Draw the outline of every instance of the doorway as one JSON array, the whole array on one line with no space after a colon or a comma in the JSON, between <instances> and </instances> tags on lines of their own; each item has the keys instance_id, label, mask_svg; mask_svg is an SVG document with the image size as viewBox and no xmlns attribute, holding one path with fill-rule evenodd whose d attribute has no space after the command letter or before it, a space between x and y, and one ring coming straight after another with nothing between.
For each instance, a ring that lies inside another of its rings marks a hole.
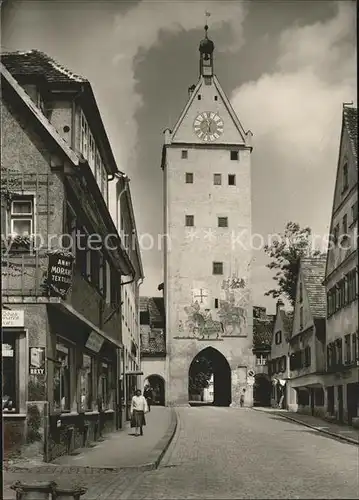
<instances>
[{"instance_id":1,"label":"doorway","mask_svg":"<svg viewBox=\"0 0 359 500\"><path fill-rule=\"evenodd\" d=\"M162 376L154 374L147 377L144 383L144 387L149 384L152 389L153 398L152 403L154 405L165 406L165 382Z\"/></svg>"},{"instance_id":2,"label":"doorway","mask_svg":"<svg viewBox=\"0 0 359 500\"><path fill-rule=\"evenodd\" d=\"M338 395L338 418L339 422L343 423L343 387L344 386L340 385L337 387Z\"/></svg>"},{"instance_id":3,"label":"doorway","mask_svg":"<svg viewBox=\"0 0 359 500\"><path fill-rule=\"evenodd\" d=\"M195 356L189 368L188 377L188 396L190 404L210 404L216 406L229 406L231 403L231 370L227 360L219 351L211 347L207 347ZM207 389L213 393L209 402L206 395ZM208 402L204 402L206 398Z\"/></svg>"},{"instance_id":4,"label":"doorway","mask_svg":"<svg viewBox=\"0 0 359 500\"><path fill-rule=\"evenodd\" d=\"M271 406L271 398L272 384L269 378L266 374L255 374L255 383L253 388L253 392L254 406L267 407Z\"/></svg>"},{"instance_id":5,"label":"doorway","mask_svg":"<svg viewBox=\"0 0 359 500\"><path fill-rule=\"evenodd\" d=\"M351 383L347 385L347 402L348 418L348 422L350 426L352 423L353 418L357 417L358 415L359 397L359 383Z\"/></svg>"}]
</instances>

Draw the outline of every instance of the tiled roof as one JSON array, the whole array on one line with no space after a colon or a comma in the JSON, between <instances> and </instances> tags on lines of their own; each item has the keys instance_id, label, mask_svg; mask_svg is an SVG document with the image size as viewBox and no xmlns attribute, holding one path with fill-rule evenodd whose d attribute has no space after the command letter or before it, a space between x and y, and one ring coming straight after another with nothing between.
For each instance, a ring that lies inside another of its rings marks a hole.
<instances>
[{"instance_id":1,"label":"tiled roof","mask_svg":"<svg viewBox=\"0 0 359 500\"><path fill-rule=\"evenodd\" d=\"M348 107L344 107L343 111L343 115L344 123L348 132L351 143L354 156L357 160L358 154L358 122L357 124L358 119L357 108Z\"/></svg>"},{"instance_id":2,"label":"tiled roof","mask_svg":"<svg viewBox=\"0 0 359 500\"><path fill-rule=\"evenodd\" d=\"M44 78L47 82L66 83L81 83L88 82L88 80L80 76L73 73L68 69L61 65L44 53L35 49L25 51L7 52L1 54L1 61L8 70L15 78L27 76L38 77Z\"/></svg>"},{"instance_id":3,"label":"tiled roof","mask_svg":"<svg viewBox=\"0 0 359 500\"><path fill-rule=\"evenodd\" d=\"M326 313L326 298L325 287L323 286L323 282L325 275L326 259L326 255L320 255L322 256L301 259L301 270L305 289L308 297L309 305L312 315L316 318L325 317Z\"/></svg>"},{"instance_id":4,"label":"tiled roof","mask_svg":"<svg viewBox=\"0 0 359 500\"><path fill-rule=\"evenodd\" d=\"M164 301L163 297L140 297L140 312L144 313L148 310L149 318L149 325L161 328L165 328L165 320ZM145 314L141 314L144 321L145 321Z\"/></svg>"},{"instance_id":5,"label":"tiled roof","mask_svg":"<svg viewBox=\"0 0 359 500\"><path fill-rule=\"evenodd\" d=\"M253 347L257 348L260 347L266 347L270 348L272 339L272 333L274 324L273 319L269 319L263 320L264 319L253 318Z\"/></svg>"},{"instance_id":6,"label":"tiled roof","mask_svg":"<svg viewBox=\"0 0 359 500\"><path fill-rule=\"evenodd\" d=\"M141 355L147 355L145 354L156 355L162 355L166 352L165 337L164 331L161 329L141 329Z\"/></svg>"}]
</instances>

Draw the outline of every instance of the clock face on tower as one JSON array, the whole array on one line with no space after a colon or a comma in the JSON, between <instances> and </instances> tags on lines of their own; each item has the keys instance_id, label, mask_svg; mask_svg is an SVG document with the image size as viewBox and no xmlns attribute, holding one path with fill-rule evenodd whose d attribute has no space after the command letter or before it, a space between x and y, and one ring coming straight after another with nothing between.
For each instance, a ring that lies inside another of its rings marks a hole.
<instances>
[{"instance_id":1,"label":"clock face on tower","mask_svg":"<svg viewBox=\"0 0 359 500\"><path fill-rule=\"evenodd\" d=\"M201 112L195 119L193 125L195 134L204 142L212 142L218 139L223 132L223 121L217 113L208 111L210 112Z\"/></svg>"}]
</instances>

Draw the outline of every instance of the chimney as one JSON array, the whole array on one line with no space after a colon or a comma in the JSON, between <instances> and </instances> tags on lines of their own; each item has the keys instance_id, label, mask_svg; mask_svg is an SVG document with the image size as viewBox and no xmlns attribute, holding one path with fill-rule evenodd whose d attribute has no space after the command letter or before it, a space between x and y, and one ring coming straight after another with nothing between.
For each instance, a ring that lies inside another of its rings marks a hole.
<instances>
[{"instance_id":1,"label":"chimney","mask_svg":"<svg viewBox=\"0 0 359 500\"><path fill-rule=\"evenodd\" d=\"M284 305L283 301L280 299L279 299L276 304L276 311L277 315L280 310Z\"/></svg>"}]
</instances>

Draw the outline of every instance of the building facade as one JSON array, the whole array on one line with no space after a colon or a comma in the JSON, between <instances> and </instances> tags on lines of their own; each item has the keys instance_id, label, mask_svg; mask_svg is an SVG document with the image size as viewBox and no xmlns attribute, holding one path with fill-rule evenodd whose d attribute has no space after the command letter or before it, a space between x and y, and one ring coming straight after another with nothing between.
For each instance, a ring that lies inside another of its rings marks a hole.
<instances>
[{"instance_id":1,"label":"building facade","mask_svg":"<svg viewBox=\"0 0 359 500\"><path fill-rule=\"evenodd\" d=\"M323 285L326 261L326 255L322 256L302 258L300 262L297 284L292 333L289 340L290 348L290 385L296 392L297 400L292 409L300 412L322 417L326 415L325 392L325 355L326 337L325 333L326 301L325 289Z\"/></svg>"},{"instance_id":2,"label":"building facade","mask_svg":"<svg viewBox=\"0 0 359 500\"><path fill-rule=\"evenodd\" d=\"M164 224L166 236L164 258L164 288L166 320L167 355L166 378L166 400L168 404L187 405L189 400L189 375L198 355L210 359L214 372L214 394L215 404L227 406L239 404L241 394L245 391L245 405L252 405L252 386L247 383L248 374L252 374L253 366L252 342L251 265L250 237L251 233L251 192L250 177L251 131L245 132L213 71L214 43L208 39L207 34L200 44L200 73L198 83L190 87L188 101L174 128L166 130L162 159L162 167L164 174Z\"/></svg>"},{"instance_id":3,"label":"building facade","mask_svg":"<svg viewBox=\"0 0 359 500\"><path fill-rule=\"evenodd\" d=\"M276 314L274 322L272 338L270 359L268 362L268 373L271 378L272 386L272 391L271 406L284 408L292 410L296 401L295 394L288 383L290 378L289 367L289 340L292 330L293 318L293 314L283 309L284 303L278 299L276 307Z\"/></svg>"},{"instance_id":4,"label":"building facade","mask_svg":"<svg viewBox=\"0 0 359 500\"><path fill-rule=\"evenodd\" d=\"M123 344L122 359L121 387L123 403L126 407L125 415L127 420L131 417L129 411L132 397L136 388L140 387L141 373L140 342L140 287L143 281L144 276L131 194L129 179L125 174L121 173L116 184L116 194L117 204L116 225L122 241L126 250L135 269L135 275L123 276L121 285L122 293L122 340Z\"/></svg>"},{"instance_id":5,"label":"building facade","mask_svg":"<svg viewBox=\"0 0 359 500\"><path fill-rule=\"evenodd\" d=\"M140 297L140 304L141 342L141 359L142 381L142 387L151 386L153 393L153 398L154 404L164 405L166 398L165 389L166 353L165 316L163 297Z\"/></svg>"},{"instance_id":6,"label":"building facade","mask_svg":"<svg viewBox=\"0 0 359 500\"><path fill-rule=\"evenodd\" d=\"M359 383L358 294L357 230L358 222L358 174L357 151L358 138L357 127L357 109L344 106L343 111L342 124L337 172L330 227L331 240L328 251L325 275L325 285L327 296L327 315L326 326L327 354L326 366L327 370L326 385L328 413L341 422L351 422L358 417L359 393Z\"/></svg>"},{"instance_id":7,"label":"building facade","mask_svg":"<svg viewBox=\"0 0 359 500\"><path fill-rule=\"evenodd\" d=\"M99 438L105 432L121 427L120 386L122 340L121 327L121 277L137 274L108 211L108 182L113 179L117 169L90 84L86 79L73 74L39 51L2 54L1 76L2 84L2 139L1 218L5 234L2 240L3 413L5 458L15 455L30 456L49 461Z\"/></svg>"},{"instance_id":8,"label":"building facade","mask_svg":"<svg viewBox=\"0 0 359 500\"><path fill-rule=\"evenodd\" d=\"M271 347L275 317L274 315L267 315L265 307L253 306L253 353L255 357L255 381L253 389L253 402L254 406L270 406L271 402L271 398L272 386L270 377L268 373L268 361L270 358Z\"/></svg>"}]
</instances>

